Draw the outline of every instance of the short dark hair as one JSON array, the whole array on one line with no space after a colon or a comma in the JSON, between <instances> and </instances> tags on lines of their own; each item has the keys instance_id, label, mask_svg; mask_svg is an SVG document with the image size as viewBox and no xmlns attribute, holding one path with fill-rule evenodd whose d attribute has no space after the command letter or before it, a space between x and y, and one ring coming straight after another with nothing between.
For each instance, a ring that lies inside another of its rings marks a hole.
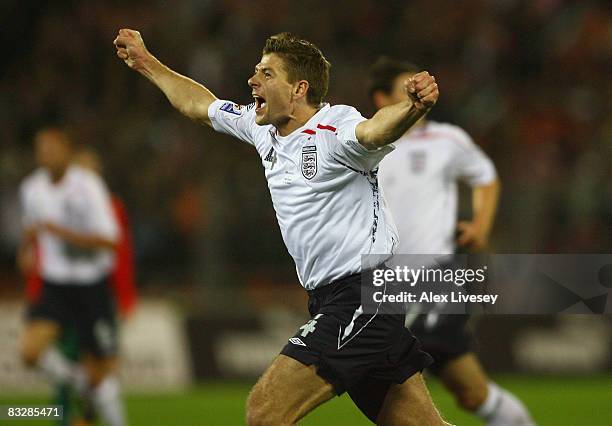
<instances>
[{"instance_id":1,"label":"short dark hair","mask_svg":"<svg viewBox=\"0 0 612 426\"><path fill-rule=\"evenodd\" d=\"M323 102L328 90L330 64L326 59L320 49L312 43L292 34L287 32L283 32L272 36L266 40L265 46L263 50L263 54L275 53L283 59L290 83L293 83L299 80L306 80L309 84L309 88L307 94L307 99L308 103L318 106Z\"/></svg>"},{"instance_id":2,"label":"short dark hair","mask_svg":"<svg viewBox=\"0 0 612 426\"><path fill-rule=\"evenodd\" d=\"M407 73L416 73L420 72L422 68L412 63L398 60L385 56L380 56L370 69L370 75L369 94L371 99L376 91L381 91L386 94L390 94L395 80L400 74Z\"/></svg>"}]
</instances>

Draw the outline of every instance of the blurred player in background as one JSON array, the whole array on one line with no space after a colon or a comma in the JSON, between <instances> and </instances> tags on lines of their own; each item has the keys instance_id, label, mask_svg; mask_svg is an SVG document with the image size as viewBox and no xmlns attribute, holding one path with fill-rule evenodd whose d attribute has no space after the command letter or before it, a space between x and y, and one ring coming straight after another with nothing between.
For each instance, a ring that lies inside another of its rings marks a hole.
<instances>
[{"instance_id":1,"label":"blurred player in background","mask_svg":"<svg viewBox=\"0 0 612 426\"><path fill-rule=\"evenodd\" d=\"M118 313L121 318L127 318L134 310L137 300L137 289L135 277L135 263L131 229L128 214L123 201L115 194L111 194L113 212L120 229L119 240L115 247L114 265L110 276L109 283L113 291ZM73 155L73 163L102 176L102 163L97 152L89 148L80 147ZM29 302L35 302L38 298L42 289L42 279L37 268L32 268L27 277L26 286L26 295ZM40 255L36 258L40 263Z\"/></svg>"},{"instance_id":2,"label":"blurred player in background","mask_svg":"<svg viewBox=\"0 0 612 426\"><path fill-rule=\"evenodd\" d=\"M115 259L113 268L109 278L109 282L113 292L119 316L123 319L127 318L133 311L136 305L138 295L135 276L135 255L133 246L131 228L127 210L123 202L118 195L110 193L113 212L119 227L119 240L115 247ZM102 162L97 152L90 148L80 148L75 153L73 159L74 163L97 174L102 177L103 171Z\"/></svg>"},{"instance_id":3,"label":"blurred player in background","mask_svg":"<svg viewBox=\"0 0 612 426\"><path fill-rule=\"evenodd\" d=\"M114 214L120 229L120 236L114 251L115 256L113 269L109 277L109 283L113 291L114 300L120 319L127 319L134 309L137 301L137 289L135 281L135 271L134 252L128 215L123 202L117 195L111 194L112 205ZM71 385L64 383L59 383L54 402L63 406L63 418L60 422L61 425L71 425L71 419L80 418L80 425L85 425L93 421L94 413L89 405L82 405L82 412L73 414ZM71 361L78 362L80 354L78 336L73 327L64 327L57 343L58 348L65 357ZM102 163L98 154L93 149L86 147L80 147L73 155L73 163L102 176ZM32 268L26 279L26 295L29 303L35 303L38 299L42 290L43 281L38 268ZM40 256L37 256L37 264L40 264Z\"/></svg>"},{"instance_id":4,"label":"blurred player in background","mask_svg":"<svg viewBox=\"0 0 612 426\"><path fill-rule=\"evenodd\" d=\"M98 175L73 163L73 145L66 132L56 126L39 130L35 138L36 158L39 168L25 179L21 187L24 233L18 256L18 264L25 275L38 274L42 280L40 294L29 306L26 324L21 341L21 356L27 365L41 370L49 380L57 384L69 384L84 398L89 399L99 415L108 426L121 426L126 424L120 394L119 383L115 376L117 348L117 328L114 308L108 282L115 261L113 252L119 239L120 232L106 187ZM63 329L75 330L79 346L79 365L71 362L54 346Z\"/></svg>"},{"instance_id":5,"label":"blurred player in background","mask_svg":"<svg viewBox=\"0 0 612 426\"><path fill-rule=\"evenodd\" d=\"M455 238L458 230L457 244L477 252L486 247L498 202L499 184L493 163L477 146L465 131L451 124L427 121L425 115L418 123L397 141L395 151L383 159L380 166L381 185L399 231L400 243L397 254L425 254L448 255L455 252ZM472 336L467 327L468 315L439 315L431 313L406 318L415 320L409 326L436 362L428 369L438 376L463 408L482 418L488 425L513 426L534 424L523 405L516 397L489 380L471 348ZM377 109L405 101L404 82L420 71L415 65L381 57L372 67L370 93L372 101ZM463 181L472 187L473 220L457 222L458 181Z\"/></svg>"},{"instance_id":6,"label":"blurred player in background","mask_svg":"<svg viewBox=\"0 0 612 426\"><path fill-rule=\"evenodd\" d=\"M115 41L118 57L161 89L174 107L189 118L253 145L261 158L283 239L295 262L300 281L309 294L309 309L313 318L293 336L254 387L247 401L247 421L249 425L293 425L320 404L345 391L363 394L361 401L364 405L375 390L362 385L362 380L374 375L388 383L382 394L385 403L374 412L360 405L372 420L389 425L445 425L433 404L419 372L431 362L431 358L420 350L414 337L403 327L403 316L364 314L361 305L361 254L392 252L396 237L379 197L376 166L390 150L387 145L399 137L436 103L439 94L435 81L426 71L415 75L406 86L411 98L384 109L367 121L353 107L324 104L329 78L329 65L320 50L311 43L286 33L273 36L266 41L261 60L248 82L255 101L247 107L217 99L207 88L167 68L148 51L138 31L121 29Z\"/></svg>"}]
</instances>

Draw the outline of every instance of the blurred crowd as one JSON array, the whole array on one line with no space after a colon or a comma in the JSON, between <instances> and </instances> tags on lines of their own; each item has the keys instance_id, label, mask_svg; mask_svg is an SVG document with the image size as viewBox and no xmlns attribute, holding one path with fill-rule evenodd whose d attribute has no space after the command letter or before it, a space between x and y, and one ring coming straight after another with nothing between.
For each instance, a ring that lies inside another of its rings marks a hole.
<instances>
[{"instance_id":1,"label":"blurred crowd","mask_svg":"<svg viewBox=\"0 0 612 426\"><path fill-rule=\"evenodd\" d=\"M220 285L264 280L282 283L296 280L293 265L282 243L259 160L250 147L190 122L172 109L159 90L128 68L116 57L112 41L120 27L139 29L149 49L170 67L206 84L219 97L249 104L251 94L246 84L268 35L283 31L296 32L319 46L333 65L328 102L355 105L366 117L374 112L367 97L368 67L381 53L418 63L437 77L442 95L430 118L462 125L496 162L504 191L490 251L502 253L600 253L612 250L612 10L609 2L556 0L377 1L201 0L24 2L9 0L0 5L3 48L0 70L0 276L0 287L17 281L13 266L15 246L19 237L18 182L34 168L31 137L39 125L58 122L67 125L77 143L94 147L103 157L105 178L111 189L125 201L131 217L141 284L201 284Z\"/></svg>"}]
</instances>

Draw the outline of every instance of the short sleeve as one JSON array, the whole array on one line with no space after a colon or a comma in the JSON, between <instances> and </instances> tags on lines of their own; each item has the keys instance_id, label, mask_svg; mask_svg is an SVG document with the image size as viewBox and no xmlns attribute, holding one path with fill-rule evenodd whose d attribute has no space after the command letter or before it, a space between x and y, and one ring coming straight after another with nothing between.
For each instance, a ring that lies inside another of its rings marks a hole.
<instances>
[{"instance_id":1,"label":"short sleeve","mask_svg":"<svg viewBox=\"0 0 612 426\"><path fill-rule=\"evenodd\" d=\"M495 167L491 160L473 141L467 134L462 132L462 137L455 148L457 152L453 159L453 167L454 177L463 181L472 186L480 186L488 184L492 182L496 179L497 175Z\"/></svg>"},{"instance_id":2,"label":"short sleeve","mask_svg":"<svg viewBox=\"0 0 612 426\"><path fill-rule=\"evenodd\" d=\"M209 107L208 114L214 130L233 136L254 146L253 133L254 128L257 124L255 122L255 104L251 104L247 106L243 106L226 100L215 100Z\"/></svg>"},{"instance_id":3,"label":"short sleeve","mask_svg":"<svg viewBox=\"0 0 612 426\"><path fill-rule=\"evenodd\" d=\"M356 128L359 123L366 120L355 108L346 106L338 106L334 108L339 108L337 120L336 120L338 143L333 148L333 154L337 160L344 162L348 166L367 172L375 168L385 156L395 148L390 145L384 146L373 150L369 150L359 143L356 136Z\"/></svg>"},{"instance_id":4,"label":"short sleeve","mask_svg":"<svg viewBox=\"0 0 612 426\"><path fill-rule=\"evenodd\" d=\"M119 226L113 210L110 196L103 181L97 175L93 175L88 179L87 192L87 202L90 207L89 224L89 231L94 234L108 239L112 241L118 241L120 232Z\"/></svg>"}]
</instances>

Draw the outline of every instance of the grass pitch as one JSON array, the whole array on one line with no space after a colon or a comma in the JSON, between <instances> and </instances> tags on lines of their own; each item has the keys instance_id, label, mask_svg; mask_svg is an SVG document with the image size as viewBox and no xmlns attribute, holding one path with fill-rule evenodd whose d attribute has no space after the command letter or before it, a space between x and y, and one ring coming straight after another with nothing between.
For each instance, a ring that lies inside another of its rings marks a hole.
<instances>
[{"instance_id":1,"label":"grass pitch","mask_svg":"<svg viewBox=\"0 0 612 426\"><path fill-rule=\"evenodd\" d=\"M578 377L564 378L548 377L504 376L495 378L499 384L509 389L523 400L540 426L612 426L612 376ZM244 424L244 402L251 384L241 383L210 383L198 385L186 393L166 395L126 395L126 404L131 426L228 426ZM347 395L334 399L318 408L299 424L308 426L355 426L371 424L353 405ZM473 417L457 408L450 396L436 380L427 380L433 398L446 420L458 425L478 425L482 424ZM24 397L11 397L0 395L0 404L43 404L49 402L44 396ZM51 426L55 423L40 421L0 421L0 425L17 425Z\"/></svg>"}]
</instances>

